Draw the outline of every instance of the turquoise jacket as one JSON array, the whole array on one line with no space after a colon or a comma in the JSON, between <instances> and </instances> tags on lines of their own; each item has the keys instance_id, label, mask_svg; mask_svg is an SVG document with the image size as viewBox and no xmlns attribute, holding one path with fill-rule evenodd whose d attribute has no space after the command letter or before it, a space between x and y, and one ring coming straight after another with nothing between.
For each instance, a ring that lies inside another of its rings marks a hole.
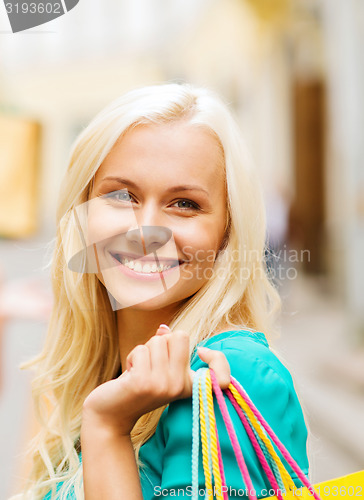
<instances>
[{"instance_id":1,"label":"turquoise jacket","mask_svg":"<svg viewBox=\"0 0 364 500\"><path fill-rule=\"evenodd\" d=\"M307 431L303 414L294 386L292 378L288 370L269 348L268 343L263 333L239 330L220 333L198 344L223 352L229 362L232 376L239 381L270 426L307 476L309 468L306 449L307 441ZM169 404L162 414L154 434L141 446L139 457L144 465L139 471L144 500L191 497L192 397L175 401ZM224 396L258 499L267 496L270 486L240 419L228 398ZM244 494L245 486L233 450L232 446L216 401L215 402L215 414L229 498L241 498ZM199 476L200 498L204 498L205 481L200 450ZM195 370L209 366L199 358L195 350L192 357L190 367ZM278 454L298 487L302 484L277 449ZM42 500L51 500L50 492ZM72 500L73 496L68 494L67 499Z\"/></svg>"}]
</instances>

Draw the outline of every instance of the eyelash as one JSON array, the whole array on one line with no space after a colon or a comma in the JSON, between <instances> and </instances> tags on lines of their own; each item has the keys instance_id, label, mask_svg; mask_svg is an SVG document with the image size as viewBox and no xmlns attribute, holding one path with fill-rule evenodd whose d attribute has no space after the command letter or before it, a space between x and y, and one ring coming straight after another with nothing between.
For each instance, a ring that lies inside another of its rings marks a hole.
<instances>
[{"instance_id":1,"label":"eyelash","mask_svg":"<svg viewBox=\"0 0 364 500\"><path fill-rule=\"evenodd\" d=\"M118 191L114 192L111 192L101 196L107 199L112 199L118 202L128 201L126 200L120 200L116 198L117 195L122 194L129 194L130 197L133 197L128 193L126 191L121 193ZM187 208L181 208L179 209L185 211L190 210L196 210L194 211L200 210L200 208L198 204L187 199L181 199L174 202L177 203L183 201L185 201L189 203L194 206Z\"/></svg>"}]
</instances>

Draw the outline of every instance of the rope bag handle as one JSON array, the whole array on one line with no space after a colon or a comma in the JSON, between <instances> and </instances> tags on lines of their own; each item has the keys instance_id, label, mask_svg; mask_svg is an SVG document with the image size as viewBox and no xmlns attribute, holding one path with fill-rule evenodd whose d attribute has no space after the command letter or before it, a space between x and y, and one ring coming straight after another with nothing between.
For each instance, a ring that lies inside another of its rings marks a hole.
<instances>
[{"instance_id":1,"label":"rope bag handle","mask_svg":"<svg viewBox=\"0 0 364 500\"><path fill-rule=\"evenodd\" d=\"M228 500L226 483L213 403L213 393L215 394L235 455L250 500L257 500L256 495L223 395L223 391L232 403L240 418L268 480L278 499L283 500L282 491L288 492L294 490L296 486L275 450L271 442L276 445L282 455L315 500L321 500L298 465L281 442L255 406L244 389L233 376L227 389L222 391L217 381L214 371L210 368L200 368L195 374L193 383L192 400L192 500L198 500L198 486L199 444L201 435L202 460L205 479L205 500L214 500L214 492L218 500ZM212 486L212 476L214 476L215 490Z\"/></svg>"}]
</instances>

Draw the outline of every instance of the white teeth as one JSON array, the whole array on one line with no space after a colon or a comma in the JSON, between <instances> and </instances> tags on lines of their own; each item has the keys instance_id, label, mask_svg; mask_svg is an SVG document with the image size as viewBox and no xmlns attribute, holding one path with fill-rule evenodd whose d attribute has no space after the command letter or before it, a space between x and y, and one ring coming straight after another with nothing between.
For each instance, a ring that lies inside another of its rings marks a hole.
<instances>
[{"instance_id":1,"label":"white teeth","mask_svg":"<svg viewBox=\"0 0 364 500\"><path fill-rule=\"evenodd\" d=\"M143 272L151 273L149 272L151 272L151 268L150 264L144 264L143 267Z\"/></svg>"},{"instance_id":2,"label":"white teeth","mask_svg":"<svg viewBox=\"0 0 364 500\"><path fill-rule=\"evenodd\" d=\"M154 262L155 263L146 263L142 265L142 263L138 261L134 261L130 259L123 257L119 256L121 263L130 269L140 273L152 273L166 271L166 270L171 268L173 266L169 265L158 265Z\"/></svg>"},{"instance_id":3,"label":"white teeth","mask_svg":"<svg viewBox=\"0 0 364 500\"><path fill-rule=\"evenodd\" d=\"M136 262L134 265L134 270L137 272L141 272L142 270L142 266L140 262Z\"/></svg>"}]
</instances>

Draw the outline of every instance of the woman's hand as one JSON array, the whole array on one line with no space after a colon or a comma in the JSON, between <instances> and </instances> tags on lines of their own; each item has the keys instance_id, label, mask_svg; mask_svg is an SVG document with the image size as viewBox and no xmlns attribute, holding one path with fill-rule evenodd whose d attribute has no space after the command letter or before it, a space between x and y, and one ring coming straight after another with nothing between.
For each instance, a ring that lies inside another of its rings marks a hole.
<instances>
[{"instance_id":1,"label":"woman's hand","mask_svg":"<svg viewBox=\"0 0 364 500\"><path fill-rule=\"evenodd\" d=\"M138 345L128 354L126 369L121 376L97 387L86 399L83 406L83 418L92 418L99 425L103 426L115 433L129 435L140 416L175 400L191 397L192 393L193 380L195 372L190 369L189 352L189 334L180 330L174 332L160 327L155 335L144 345ZM197 350L199 357L213 369L221 389L226 389L230 382L230 366L223 352L212 350L204 347Z\"/></svg>"}]
</instances>

